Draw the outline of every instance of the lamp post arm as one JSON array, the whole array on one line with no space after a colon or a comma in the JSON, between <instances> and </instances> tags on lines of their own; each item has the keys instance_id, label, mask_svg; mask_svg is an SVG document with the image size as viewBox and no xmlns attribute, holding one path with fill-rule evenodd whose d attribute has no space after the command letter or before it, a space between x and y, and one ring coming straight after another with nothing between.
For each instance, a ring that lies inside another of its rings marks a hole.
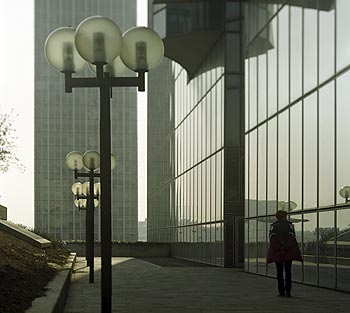
<instances>
[{"instance_id":1,"label":"lamp post arm","mask_svg":"<svg viewBox=\"0 0 350 313\"><path fill-rule=\"evenodd\" d=\"M76 170L74 171L75 173L75 179L78 179L79 177L82 178L80 177L90 178L91 174L89 173L80 173ZM93 172L93 177L100 177L100 173L97 173Z\"/></svg>"},{"instance_id":2,"label":"lamp post arm","mask_svg":"<svg viewBox=\"0 0 350 313\"><path fill-rule=\"evenodd\" d=\"M82 199L88 199L88 196L77 194L76 197L76 199L79 199L77 200Z\"/></svg>"},{"instance_id":3,"label":"lamp post arm","mask_svg":"<svg viewBox=\"0 0 350 313\"><path fill-rule=\"evenodd\" d=\"M138 87L138 91L145 91L145 71L138 71L138 76L134 77L113 77L105 76L101 78L100 76L94 77L72 77L73 72L69 71L70 72L64 72L65 78L65 93L72 93L72 88L99 88L108 86L109 87Z\"/></svg>"}]
</instances>

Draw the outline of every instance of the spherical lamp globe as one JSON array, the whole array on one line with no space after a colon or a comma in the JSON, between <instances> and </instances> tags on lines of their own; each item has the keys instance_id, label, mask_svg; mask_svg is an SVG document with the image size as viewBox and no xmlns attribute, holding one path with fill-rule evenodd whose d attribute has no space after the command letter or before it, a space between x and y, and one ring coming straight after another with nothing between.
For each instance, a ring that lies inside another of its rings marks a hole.
<instances>
[{"instance_id":1,"label":"spherical lamp globe","mask_svg":"<svg viewBox=\"0 0 350 313\"><path fill-rule=\"evenodd\" d=\"M149 71L157 67L160 63L164 55L164 46L162 40L158 34L152 29L147 27L133 27L125 32L123 35L123 45L122 50L120 56L124 64L130 69L134 71Z\"/></svg>"},{"instance_id":2,"label":"spherical lamp globe","mask_svg":"<svg viewBox=\"0 0 350 313\"><path fill-rule=\"evenodd\" d=\"M86 62L80 55L77 51L75 44L75 29L70 27L60 27L55 30L49 34L45 42L44 49L44 53L46 58L48 62L52 67L58 71L65 72L76 72L84 68Z\"/></svg>"},{"instance_id":3,"label":"spherical lamp globe","mask_svg":"<svg viewBox=\"0 0 350 313\"><path fill-rule=\"evenodd\" d=\"M100 16L92 16L83 20L78 26L75 33L75 44L78 52L85 60L93 64L104 64L109 63L115 59L120 53L122 46L122 41L121 32L119 28L111 19Z\"/></svg>"}]
</instances>

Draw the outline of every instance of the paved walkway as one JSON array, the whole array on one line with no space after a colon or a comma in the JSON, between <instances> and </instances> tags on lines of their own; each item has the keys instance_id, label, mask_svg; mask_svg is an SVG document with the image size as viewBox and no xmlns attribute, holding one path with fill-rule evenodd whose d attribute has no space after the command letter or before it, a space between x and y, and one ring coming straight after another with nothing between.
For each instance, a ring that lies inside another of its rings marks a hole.
<instances>
[{"instance_id":1,"label":"paved walkway","mask_svg":"<svg viewBox=\"0 0 350 313\"><path fill-rule=\"evenodd\" d=\"M169 258L153 259L113 258L113 312L128 313L183 313L232 312L245 313L249 312L278 313L320 313L335 313L349 312L350 304L350 294L294 283L291 298L281 298L276 296L276 280L271 278L245 273L241 270L204 266ZM65 308L64 313L95 313L100 312L100 258L95 258L95 284L88 284L88 268L78 269L84 266L85 262L84 258L78 258L75 272Z\"/></svg>"}]
</instances>

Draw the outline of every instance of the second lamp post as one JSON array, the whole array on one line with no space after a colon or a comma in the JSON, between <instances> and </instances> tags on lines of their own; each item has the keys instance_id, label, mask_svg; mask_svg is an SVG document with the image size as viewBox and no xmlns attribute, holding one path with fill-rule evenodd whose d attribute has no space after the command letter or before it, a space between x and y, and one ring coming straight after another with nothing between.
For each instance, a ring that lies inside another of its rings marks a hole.
<instances>
[{"instance_id":1,"label":"second lamp post","mask_svg":"<svg viewBox=\"0 0 350 313\"><path fill-rule=\"evenodd\" d=\"M89 150L84 153L84 155L77 151L73 151L67 154L65 161L68 168L74 172L74 179L83 178L89 178L89 182L83 183L85 184L77 183L73 184L72 191L76 196L76 205L80 208L85 205L86 213L86 257L89 268L89 282L94 283L94 209L98 204L99 197L101 193L100 183L94 183L94 179L101 176L100 174L95 172L100 166L100 155L97 151ZM110 159L111 169L116 168L116 159L112 153ZM84 167L89 172L78 172Z\"/></svg>"}]
</instances>

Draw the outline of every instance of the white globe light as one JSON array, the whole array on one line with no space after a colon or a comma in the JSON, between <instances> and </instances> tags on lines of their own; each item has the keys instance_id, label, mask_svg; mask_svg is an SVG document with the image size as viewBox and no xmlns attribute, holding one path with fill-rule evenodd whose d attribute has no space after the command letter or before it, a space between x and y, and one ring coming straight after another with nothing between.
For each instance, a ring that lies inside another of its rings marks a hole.
<instances>
[{"instance_id":1,"label":"white globe light","mask_svg":"<svg viewBox=\"0 0 350 313\"><path fill-rule=\"evenodd\" d=\"M157 67L160 63L164 55L164 46L162 40L158 34L152 29L147 27L133 27L125 32L123 35L123 47L120 56L124 64L129 68L134 71L142 70L149 71Z\"/></svg>"},{"instance_id":2,"label":"white globe light","mask_svg":"<svg viewBox=\"0 0 350 313\"><path fill-rule=\"evenodd\" d=\"M122 39L119 27L111 20L105 17L99 16L92 16L83 20L78 26L75 33L75 43L77 50L82 57L87 61L94 64L99 63L109 63L115 59L120 53L122 45Z\"/></svg>"},{"instance_id":3,"label":"white globe light","mask_svg":"<svg viewBox=\"0 0 350 313\"><path fill-rule=\"evenodd\" d=\"M86 151L83 156L83 163L85 168L91 170L96 170L100 165L100 155L97 151L91 150L87 151Z\"/></svg>"},{"instance_id":4,"label":"white globe light","mask_svg":"<svg viewBox=\"0 0 350 313\"><path fill-rule=\"evenodd\" d=\"M54 67L58 71L62 71L75 72L80 70L84 67L86 63L84 59L78 53L74 43L75 29L70 27L60 27L55 30L49 34L45 42L44 50L45 56L49 64Z\"/></svg>"},{"instance_id":5,"label":"white globe light","mask_svg":"<svg viewBox=\"0 0 350 313\"><path fill-rule=\"evenodd\" d=\"M339 194L342 198L347 199L349 199L350 197L350 186L345 186L341 188L339 192Z\"/></svg>"},{"instance_id":6,"label":"white globe light","mask_svg":"<svg viewBox=\"0 0 350 313\"><path fill-rule=\"evenodd\" d=\"M94 195L99 196L101 193L101 186L100 182L96 182L98 183L94 183Z\"/></svg>"},{"instance_id":7,"label":"white globe light","mask_svg":"<svg viewBox=\"0 0 350 313\"><path fill-rule=\"evenodd\" d=\"M83 155L78 151L73 151L69 153L68 153L65 159L65 163L67 167L71 170L81 170L83 166Z\"/></svg>"},{"instance_id":8,"label":"white globe light","mask_svg":"<svg viewBox=\"0 0 350 313\"><path fill-rule=\"evenodd\" d=\"M82 194L82 184L79 182L75 183L74 183L71 188L72 191L74 195L77 195Z\"/></svg>"},{"instance_id":9,"label":"white globe light","mask_svg":"<svg viewBox=\"0 0 350 313\"><path fill-rule=\"evenodd\" d=\"M75 198L74 203L77 206L75 207L82 208L86 208L87 206L87 200L85 199L76 199Z\"/></svg>"},{"instance_id":10,"label":"white globe light","mask_svg":"<svg viewBox=\"0 0 350 313\"><path fill-rule=\"evenodd\" d=\"M82 185L82 192L85 196L89 195L90 185L90 183L88 182L84 182Z\"/></svg>"}]
</instances>

